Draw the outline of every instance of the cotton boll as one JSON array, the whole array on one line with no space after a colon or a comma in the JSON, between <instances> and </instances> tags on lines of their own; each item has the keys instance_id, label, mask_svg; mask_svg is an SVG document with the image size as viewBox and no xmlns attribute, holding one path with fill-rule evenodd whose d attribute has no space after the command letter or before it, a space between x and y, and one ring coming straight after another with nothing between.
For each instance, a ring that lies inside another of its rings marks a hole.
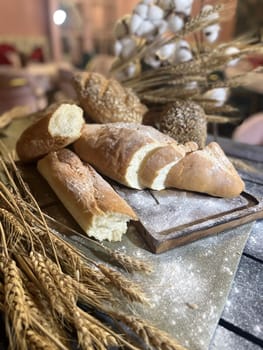
<instances>
[{"instance_id":1,"label":"cotton boll","mask_svg":"<svg viewBox=\"0 0 263 350\"><path fill-rule=\"evenodd\" d=\"M114 34L117 39L120 39L128 35L129 33L129 25L131 18L131 16L129 15L127 15L123 17L118 21L117 22L114 29Z\"/></svg>"},{"instance_id":2,"label":"cotton boll","mask_svg":"<svg viewBox=\"0 0 263 350\"><path fill-rule=\"evenodd\" d=\"M187 41L183 40L182 40L178 42L176 46L176 51L175 55L176 61L180 63L181 62L185 62L189 61L193 58L191 50L189 45Z\"/></svg>"},{"instance_id":3,"label":"cotton boll","mask_svg":"<svg viewBox=\"0 0 263 350\"><path fill-rule=\"evenodd\" d=\"M225 52L227 55L231 55L239 53L241 51L238 48L234 47L228 47L225 51ZM232 66L236 65L239 62L240 58L236 58L231 60L227 63L228 66Z\"/></svg>"},{"instance_id":4,"label":"cotton boll","mask_svg":"<svg viewBox=\"0 0 263 350\"><path fill-rule=\"evenodd\" d=\"M133 34L135 34L138 29L143 22L142 16L141 18L137 13L135 13L131 16L130 25L130 32Z\"/></svg>"},{"instance_id":5,"label":"cotton boll","mask_svg":"<svg viewBox=\"0 0 263 350\"><path fill-rule=\"evenodd\" d=\"M162 61L164 60L168 60L172 57L174 56L176 48L176 44L174 43L170 43L172 44L167 44L163 46L157 51L157 55Z\"/></svg>"},{"instance_id":6,"label":"cotton boll","mask_svg":"<svg viewBox=\"0 0 263 350\"><path fill-rule=\"evenodd\" d=\"M139 72L139 64L134 63L130 63L126 69L127 77L130 78L135 77Z\"/></svg>"},{"instance_id":7,"label":"cotton boll","mask_svg":"<svg viewBox=\"0 0 263 350\"><path fill-rule=\"evenodd\" d=\"M214 21L215 19L215 21L219 19L219 13L217 12L213 12L215 13L212 13L206 16L207 20ZM204 6L203 5L202 12L203 14L208 13L213 10L214 6L208 4Z\"/></svg>"},{"instance_id":8,"label":"cotton boll","mask_svg":"<svg viewBox=\"0 0 263 350\"><path fill-rule=\"evenodd\" d=\"M210 43L212 43L216 41L218 39L220 30L220 25L218 24L214 24L209 26L205 28L204 28L203 32L206 40Z\"/></svg>"},{"instance_id":9,"label":"cotton boll","mask_svg":"<svg viewBox=\"0 0 263 350\"><path fill-rule=\"evenodd\" d=\"M121 41L120 40L116 40L118 41L115 41L114 46L114 52L115 56L119 56L121 53L123 46Z\"/></svg>"},{"instance_id":10,"label":"cotton boll","mask_svg":"<svg viewBox=\"0 0 263 350\"><path fill-rule=\"evenodd\" d=\"M181 12L187 15L190 15L192 7L193 0L174 0L174 4L175 6L176 12Z\"/></svg>"},{"instance_id":11,"label":"cotton boll","mask_svg":"<svg viewBox=\"0 0 263 350\"><path fill-rule=\"evenodd\" d=\"M171 31L175 33L179 31L183 28L184 24L184 22L182 18L173 13L168 17L167 23L168 21L168 27Z\"/></svg>"},{"instance_id":12,"label":"cotton boll","mask_svg":"<svg viewBox=\"0 0 263 350\"><path fill-rule=\"evenodd\" d=\"M216 88L206 92L203 96L206 99L210 99L216 101L216 103L215 105L219 107L222 106L223 106L227 99L229 94L229 89L227 88Z\"/></svg>"},{"instance_id":13,"label":"cotton boll","mask_svg":"<svg viewBox=\"0 0 263 350\"><path fill-rule=\"evenodd\" d=\"M158 6L159 6L165 11L169 11L173 6L172 2L173 4L173 1L171 0L160 0L158 1L157 2Z\"/></svg>"},{"instance_id":14,"label":"cotton boll","mask_svg":"<svg viewBox=\"0 0 263 350\"><path fill-rule=\"evenodd\" d=\"M155 29L155 27L153 23L147 20L143 21L142 23L137 30L135 34L137 34L139 36L147 36L151 34Z\"/></svg>"},{"instance_id":15,"label":"cotton boll","mask_svg":"<svg viewBox=\"0 0 263 350\"><path fill-rule=\"evenodd\" d=\"M152 0L143 0L139 2L142 4L149 5L150 5L154 3L156 1Z\"/></svg>"},{"instance_id":16,"label":"cotton boll","mask_svg":"<svg viewBox=\"0 0 263 350\"><path fill-rule=\"evenodd\" d=\"M147 14L147 19L151 21L163 19L164 15L164 11L158 6L154 5L150 6L149 5L148 16Z\"/></svg>"},{"instance_id":17,"label":"cotton boll","mask_svg":"<svg viewBox=\"0 0 263 350\"><path fill-rule=\"evenodd\" d=\"M157 34L160 35L164 33L168 30L168 25L167 21L163 20L160 20L155 22L155 26L157 27Z\"/></svg>"},{"instance_id":18,"label":"cotton boll","mask_svg":"<svg viewBox=\"0 0 263 350\"><path fill-rule=\"evenodd\" d=\"M153 54L151 55L146 55L144 59L144 61L145 63L153 68L157 68L160 67L161 63L161 61L157 55Z\"/></svg>"},{"instance_id":19,"label":"cotton boll","mask_svg":"<svg viewBox=\"0 0 263 350\"><path fill-rule=\"evenodd\" d=\"M135 7L134 12L135 13L137 13L142 19L146 19L148 14L149 6L144 4L139 4Z\"/></svg>"},{"instance_id":20,"label":"cotton boll","mask_svg":"<svg viewBox=\"0 0 263 350\"><path fill-rule=\"evenodd\" d=\"M121 42L122 43L122 47L121 56L125 58L128 58L132 54L136 47L136 43L135 39L134 39L130 37L125 37L127 38L123 38Z\"/></svg>"}]
</instances>

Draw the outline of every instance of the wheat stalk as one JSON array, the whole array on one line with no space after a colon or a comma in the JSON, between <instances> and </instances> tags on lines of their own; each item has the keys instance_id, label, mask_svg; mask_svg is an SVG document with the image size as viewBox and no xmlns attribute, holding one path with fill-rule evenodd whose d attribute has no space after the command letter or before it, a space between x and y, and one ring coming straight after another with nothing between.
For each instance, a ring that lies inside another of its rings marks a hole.
<instances>
[{"instance_id":1,"label":"wheat stalk","mask_svg":"<svg viewBox=\"0 0 263 350\"><path fill-rule=\"evenodd\" d=\"M142 303L148 303L148 302L145 296L141 290L138 285L129 280L124 276L115 270L111 269L103 264L99 264L98 266L102 273L111 281L112 285L118 289L121 293L131 301L134 301Z\"/></svg>"},{"instance_id":2,"label":"wheat stalk","mask_svg":"<svg viewBox=\"0 0 263 350\"><path fill-rule=\"evenodd\" d=\"M142 339L146 346L152 348L160 350L187 350L182 346L181 346L177 340L173 339L166 333L162 331L150 324L146 321L139 318L140 317L115 314L115 318L127 325L132 331Z\"/></svg>"},{"instance_id":3,"label":"wheat stalk","mask_svg":"<svg viewBox=\"0 0 263 350\"><path fill-rule=\"evenodd\" d=\"M61 349L58 347L53 343L44 337L40 335L35 330L29 329L26 332L26 340L28 349L35 350L54 350Z\"/></svg>"},{"instance_id":4,"label":"wheat stalk","mask_svg":"<svg viewBox=\"0 0 263 350\"><path fill-rule=\"evenodd\" d=\"M12 325L11 328L15 335L15 341L21 345L21 349L25 347L25 333L29 326L29 313L25 301L25 297L24 290L22 282L19 271L16 265L15 261L7 257L3 262L3 270L2 270L4 277L4 303L6 322Z\"/></svg>"}]
</instances>

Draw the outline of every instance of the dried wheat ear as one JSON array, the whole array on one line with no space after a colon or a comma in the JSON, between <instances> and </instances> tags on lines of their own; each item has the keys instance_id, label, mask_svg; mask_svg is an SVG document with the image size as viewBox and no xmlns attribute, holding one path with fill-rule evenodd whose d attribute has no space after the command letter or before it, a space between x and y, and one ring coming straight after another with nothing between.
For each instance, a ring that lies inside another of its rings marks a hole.
<instances>
[{"instance_id":1,"label":"dried wheat ear","mask_svg":"<svg viewBox=\"0 0 263 350\"><path fill-rule=\"evenodd\" d=\"M141 348L143 344L158 349L167 349L180 350L184 349L178 342L142 319L122 310L120 301L125 299L127 303L137 302L147 304L148 301L140 286L133 282L127 271L149 273L151 269L147 262L138 260L121 253L112 251L95 241L85 237L85 247L100 249L108 258L109 262L118 264L118 268L90 258L84 254L71 243L59 234L60 229L70 233L79 234L42 212L13 160L2 145L3 155L0 159L1 174L0 189L0 219L0 309L5 319L5 327L10 349L71 349L73 343L78 343L81 349L107 349L111 346L125 347L134 350ZM114 327L108 326L109 319Z\"/></svg>"}]
</instances>

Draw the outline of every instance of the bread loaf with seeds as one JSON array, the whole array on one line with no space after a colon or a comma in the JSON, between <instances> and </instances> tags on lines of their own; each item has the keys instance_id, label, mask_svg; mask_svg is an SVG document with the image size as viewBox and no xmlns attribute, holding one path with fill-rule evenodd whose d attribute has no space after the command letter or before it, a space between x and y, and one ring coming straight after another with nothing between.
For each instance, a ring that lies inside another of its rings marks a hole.
<instances>
[{"instance_id":1,"label":"bread loaf with seeds","mask_svg":"<svg viewBox=\"0 0 263 350\"><path fill-rule=\"evenodd\" d=\"M116 79L108 79L99 73L85 72L75 76L75 86L79 101L81 106L92 120L97 123L129 122L137 123L141 123L144 115L147 111L147 107L141 103L139 99L132 90L133 89L123 87Z\"/></svg>"}]
</instances>

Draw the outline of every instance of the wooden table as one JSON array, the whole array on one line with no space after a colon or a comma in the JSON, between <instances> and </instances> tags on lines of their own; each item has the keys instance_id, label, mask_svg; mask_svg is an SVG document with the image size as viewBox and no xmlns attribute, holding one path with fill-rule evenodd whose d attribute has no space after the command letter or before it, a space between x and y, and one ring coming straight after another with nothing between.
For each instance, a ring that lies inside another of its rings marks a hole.
<instances>
[{"instance_id":1,"label":"wooden table","mask_svg":"<svg viewBox=\"0 0 263 350\"><path fill-rule=\"evenodd\" d=\"M252 231L242 254L239 266L233 282L229 296L210 345L209 350L255 350L260 349L263 344L263 304L262 300L263 292L263 271L262 267L263 257L263 245L261 236L263 232L263 220L259 220L254 222ZM257 172L251 172L240 169L240 173L248 185L254 186L259 193L263 194L263 148L259 147L239 144L227 139L219 138L218 141L228 155L238 158L257 169ZM4 340L2 336L3 332L3 323L0 322L1 331L0 344L0 349L5 349ZM12 148L13 133L8 135L7 145ZM201 350L208 350L204 346ZM19 128L21 132L21 126Z\"/></svg>"},{"instance_id":2,"label":"wooden table","mask_svg":"<svg viewBox=\"0 0 263 350\"><path fill-rule=\"evenodd\" d=\"M263 220L259 220L255 223L242 255L238 269L227 301L212 342L210 346L210 350L256 350L262 348L263 344L263 236ZM246 183L253 182L257 188L259 192L263 193L263 147L258 147L235 143L228 139L219 138L218 141L225 150L227 154L241 159L257 168L262 173L257 177L243 173Z\"/></svg>"}]
</instances>

